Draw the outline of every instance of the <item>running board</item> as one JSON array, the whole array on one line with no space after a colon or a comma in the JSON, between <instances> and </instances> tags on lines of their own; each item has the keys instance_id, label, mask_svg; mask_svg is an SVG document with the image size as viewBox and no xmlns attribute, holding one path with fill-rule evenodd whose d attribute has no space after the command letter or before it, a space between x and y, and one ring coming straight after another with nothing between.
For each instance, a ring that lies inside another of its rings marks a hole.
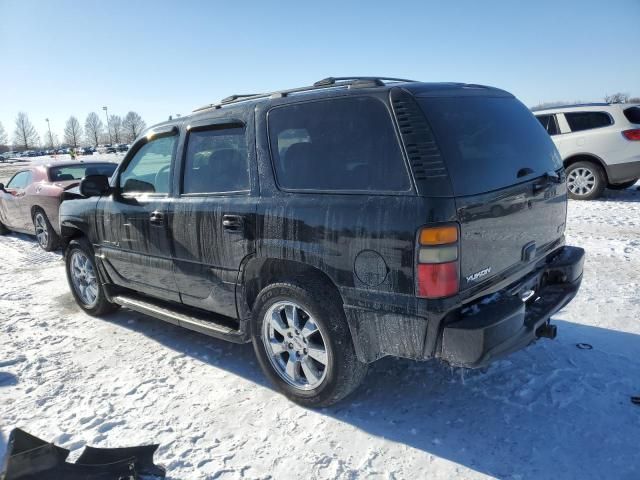
<instances>
[{"instance_id":1,"label":"running board","mask_svg":"<svg viewBox=\"0 0 640 480\"><path fill-rule=\"evenodd\" d=\"M230 319L213 313L197 312L189 311L184 313L176 309L172 308L164 302L154 300L149 298L129 295L120 294L111 297L111 301L124 307L153 317L174 325L189 329L203 334L236 343L244 343L249 340L244 333L225 324L226 323L232 323Z\"/></svg>"}]
</instances>

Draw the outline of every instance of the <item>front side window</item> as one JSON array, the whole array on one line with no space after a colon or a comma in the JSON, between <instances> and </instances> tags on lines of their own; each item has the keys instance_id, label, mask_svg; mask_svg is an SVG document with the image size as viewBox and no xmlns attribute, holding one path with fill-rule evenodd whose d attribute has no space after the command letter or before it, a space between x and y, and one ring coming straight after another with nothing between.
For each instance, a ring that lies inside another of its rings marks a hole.
<instances>
[{"instance_id":1,"label":"front side window","mask_svg":"<svg viewBox=\"0 0 640 480\"><path fill-rule=\"evenodd\" d=\"M169 193L171 164L177 139L175 134L154 139L143 145L119 176L119 186L122 193L150 193L165 194Z\"/></svg>"},{"instance_id":2,"label":"front side window","mask_svg":"<svg viewBox=\"0 0 640 480\"><path fill-rule=\"evenodd\" d=\"M555 119L555 115L540 115L536 117L545 129L549 135L553 136L559 133L557 124Z\"/></svg>"},{"instance_id":3,"label":"front side window","mask_svg":"<svg viewBox=\"0 0 640 480\"><path fill-rule=\"evenodd\" d=\"M15 175L8 183L7 188L14 189L22 189L26 187L30 183L31 175L30 171L23 171L25 172L20 172Z\"/></svg>"},{"instance_id":4,"label":"front side window","mask_svg":"<svg viewBox=\"0 0 640 480\"><path fill-rule=\"evenodd\" d=\"M244 127L239 126L219 127L193 131L189 133L185 161L182 194L237 192L249 190L248 154L247 150Z\"/></svg>"},{"instance_id":5,"label":"front side window","mask_svg":"<svg viewBox=\"0 0 640 480\"><path fill-rule=\"evenodd\" d=\"M564 114L568 124L572 132L581 131L597 128L608 126L613 123L610 116L603 112L569 112Z\"/></svg>"},{"instance_id":6,"label":"front side window","mask_svg":"<svg viewBox=\"0 0 640 480\"><path fill-rule=\"evenodd\" d=\"M272 158L279 186L285 189L332 191L409 191L410 180L390 116L386 106L376 99L367 97L353 97L296 104L273 108L267 116Z\"/></svg>"}]
</instances>

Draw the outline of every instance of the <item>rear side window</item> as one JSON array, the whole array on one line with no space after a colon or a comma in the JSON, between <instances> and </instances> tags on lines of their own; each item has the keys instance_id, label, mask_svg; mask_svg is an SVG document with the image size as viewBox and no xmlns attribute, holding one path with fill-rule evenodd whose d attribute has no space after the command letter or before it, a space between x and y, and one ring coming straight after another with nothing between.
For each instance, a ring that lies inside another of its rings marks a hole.
<instances>
[{"instance_id":1,"label":"rear side window","mask_svg":"<svg viewBox=\"0 0 640 480\"><path fill-rule=\"evenodd\" d=\"M549 135L555 135L559 133L558 127L556 122L555 115L540 115L536 117L545 129Z\"/></svg>"},{"instance_id":2,"label":"rear side window","mask_svg":"<svg viewBox=\"0 0 640 480\"><path fill-rule=\"evenodd\" d=\"M183 180L183 194L206 193L217 193L243 191L249 190L249 182L248 161L244 127L236 125L235 126L193 131L189 134L187 146Z\"/></svg>"},{"instance_id":3,"label":"rear side window","mask_svg":"<svg viewBox=\"0 0 640 480\"><path fill-rule=\"evenodd\" d=\"M624 110L624 114L628 121L635 124L640 124L640 106L633 106L635 107L631 107Z\"/></svg>"},{"instance_id":4,"label":"rear side window","mask_svg":"<svg viewBox=\"0 0 640 480\"><path fill-rule=\"evenodd\" d=\"M268 124L272 156L278 184L283 189L333 191L410 191L410 180L389 112L384 104L377 99L366 97L353 97L304 103L273 108L268 115Z\"/></svg>"},{"instance_id":5,"label":"rear side window","mask_svg":"<svg viewBox=\"0 0 640 480\"><path fill-rule=\"evenodd\" d=\"M613 123L610 116L603 112L568 112L564 114L568 124L572 132L581 131L597 128L608 126Z\"/></svg>"},{"instance_id":6,"label":"rear side window","mask_svg":"<svg viewBox=\"0 0 640 480\"><path fill-rule=\"evenodd\" d=\"M499 189L534 178L562 166L559 155L551 139L531 112L520 102L512 97L470 97L427 97L417 98L431 126L447 166L455 194L459 196L472 195Z\"/></svg>"}]
</instances>

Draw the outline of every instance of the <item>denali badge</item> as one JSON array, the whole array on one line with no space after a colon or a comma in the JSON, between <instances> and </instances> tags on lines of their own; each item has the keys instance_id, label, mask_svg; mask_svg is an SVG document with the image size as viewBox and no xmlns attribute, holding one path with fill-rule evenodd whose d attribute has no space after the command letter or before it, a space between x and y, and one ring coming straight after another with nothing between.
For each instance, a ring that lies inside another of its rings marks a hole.
<instances>
[{"instance_id":1,"label":"denali badge","mask_svg":"<svg viewBox=\"0 0 640 480\"><path fill-rule=\"evenodd\" d=\"M491 272L491 267L488 267L480 271L466 277L466 281L469 282L475 281L487 275Z\"/></svg>"}]
</instances>

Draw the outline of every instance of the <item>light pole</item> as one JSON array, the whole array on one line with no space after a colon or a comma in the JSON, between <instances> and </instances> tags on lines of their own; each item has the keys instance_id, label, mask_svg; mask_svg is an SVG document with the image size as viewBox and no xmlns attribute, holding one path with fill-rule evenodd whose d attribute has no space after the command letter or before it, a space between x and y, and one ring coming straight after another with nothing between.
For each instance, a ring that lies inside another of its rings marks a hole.
<instances>
[{"instance_id":1,"label":"light pole","mask_svg":"<svg viewBox=\"0 0 640 480\"><path fill-rule=\"evenodd\" d=\"M49 136L50 144L51 149L54 149L52 133L51 132L50 126L50 122L48 118L45 119L48 125Z\"/></svg>"},{"instance_id":2,"label":"light pole","mask_svg":"<svg viewBox=\"0 0 640 480\"><path fill-rule=\"evenodd\" d=\"M107 127L109 135L109 139L111 145L112 144L112 140L109 122L108 111L107 106L103 106L102 108L105 112L105 114L107 122Z\"/></svg>"}]
</instances>

